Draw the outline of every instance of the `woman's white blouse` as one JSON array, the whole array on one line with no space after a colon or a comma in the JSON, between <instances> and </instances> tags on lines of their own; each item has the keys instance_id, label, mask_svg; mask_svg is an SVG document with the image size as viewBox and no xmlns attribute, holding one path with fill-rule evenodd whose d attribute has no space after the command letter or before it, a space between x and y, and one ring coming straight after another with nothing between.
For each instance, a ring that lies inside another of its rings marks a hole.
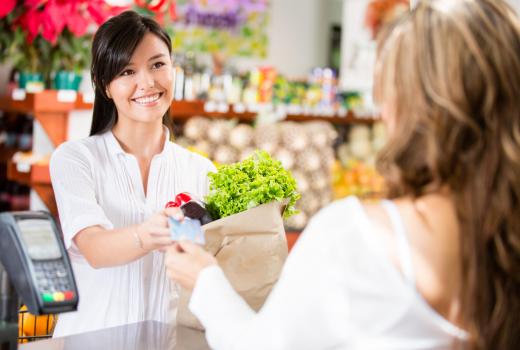
<instances>
[{"instance_id":1,"label":"woman's white blouse","mask_svg":"<svg viewBox=\"0 0 520 350\"><path fill-rule=\"evenodd\" d=\"M216 170L210 161L171 142L166 141L162 152L153 158L150 168L146 195L142 184L141 175L137 160L133 155L125 153L111 131L100 135L92 136L82 140L63 143L53 154L50 163L50 172L65 243L70 256L79 291L79 305L77 311L60 315L54 333L56 337L146 320L171 322L175 320L178 293L178 287L169 281L165 272L163 253L153 252L138 260L122 266L95 269L90 266L74 244L73 238L80 231L90 226L99 225L107 229L121 228L141 222L154 213L163 209L165 204L181 192L189 192L202 197L207 194L209 182L206 173Z\"/></svg>"},{"instance_id":2,"label":"woman's white blouse","mask_svg":"<svg viewBox=\"0 0 520 350\"><path fill-rule=\"evenodd\" d=\"M406 282L401 274L389 259L387 250L357 198L353 197L334 203L322 210L313 218L289 255L280 278L261 310L257 314L234 292L221 269L215 265L201 271L192 294L189 307L206 328L206 336L212 349L219 350L289 350L348 349L425 350L458 349L467 337L466 333L445 320L430 307L414 287Z\"/></svg>"}]
</instances>

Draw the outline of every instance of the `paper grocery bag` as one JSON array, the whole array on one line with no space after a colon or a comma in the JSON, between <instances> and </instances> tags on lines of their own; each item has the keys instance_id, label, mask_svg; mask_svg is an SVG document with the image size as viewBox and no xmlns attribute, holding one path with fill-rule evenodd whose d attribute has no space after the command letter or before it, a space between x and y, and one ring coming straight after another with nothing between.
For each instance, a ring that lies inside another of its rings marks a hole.
<instances>
[{"instance_id":1,"label":"paper grocery bag","mask_svg":"<svg viewBox=\"0 0 520 350\"><path fill-rule=\"evenodd\" d=\"M288 249L282 216L286 204L274 201L233 215L217 220L203 226L206 240L205 249L214 255L226 276L234 288L254 310L258 311L265 301L272 288L277 281L288 253ZM177 322L182 325L202 330L205 329L187 307L192 293L181 288L177 318Z\"/></svg>"}]
</instances>

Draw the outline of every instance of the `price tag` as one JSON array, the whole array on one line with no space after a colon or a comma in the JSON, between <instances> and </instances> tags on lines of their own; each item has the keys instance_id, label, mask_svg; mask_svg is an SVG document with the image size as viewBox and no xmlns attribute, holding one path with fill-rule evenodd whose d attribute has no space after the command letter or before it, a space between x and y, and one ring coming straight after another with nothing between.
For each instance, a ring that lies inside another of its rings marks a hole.
<instances>
[{"instance_id":1,"label":"price tag","mask_svg":"<svg viewBox=\"0 0 520 350\"><path fill-rule=\"evenodd\" d=\"M245 105L241 103L237 103L233 105L233 109L235 113L244 113L246 110Z\"/></svg>"},{"instance_id":2,"label":"price tag","mask_svg":"<svg viewBox=\"0 0 520 350\"><path fill-rule=\"evenodd\" d=\"M316 112L316 108L314 106L314 108L308 105L304 105L302 109L302 114L308 116L308 115L317 114Z\"/></svg>"},{"instance_id":3,"label":"price tag","mask_svg":"<svg viewBox=\"0 0 520 350\"><path fill-rule=\"evenodd\" d=\"M220 113L225 113L229 112L229 105L225 102L219 102L217 106L217 111Z\"/></svg>"},{"instance_id":4,"label":"price tag","mask_svg":"<svg viewBox=\"0 0 520 350\"><path fill-rule=\"evenodd\" d=\"M340 107L337 112L337 113L339 117L343 117L343 118L347 116L348 110L344 107Z\"/></svg>"},{"instance_id":5,"label":"price tag","mask_svg":"<svg viewBox=\"0 0 520 350\"><path fill-rule=\"evenodd\" d=\"M75 102L77 98L77 92L74 90L58 90L57 98L58 102L67 103Z\"/></svg>"},{"instance_id":6,"label":"price tag","mask_svg":"<svg viewBox=\"0 0 520 350\"><path fill-rule=\"evenodd\" d=\"M204 105L204 111L210 113L215 112L217 110L217 106L215 102L213 101L206 101Z\"/></svg>"},{"instance_id":7,"label":"price tag","mask_svg":"<svg viewBox=\"0 0 520 350\"><path fill-rule=\"evenodd\" d=\"M44 90L44 86L43 82L37 81L29 81L28 83L27 81L25 88L27 92L32 93L38 93L43 91Z\"/></svg>"},{"instance_id":8,"label":"price tag","mask_svg":"<svg viewBox=\"0 0 520 350\"><path fill-rule=\"evenodd\" d=\"M17 88L12 91L12 99L16 101L20 101L25 100L26 96L26 92L25 89L24 89Z\"/></svg>"},{"instance_id":9,"label":"price tag","mask_svg":"<svg viewBox=\"0 0 520 350\"><path fill-rule=\"evenodd\" d=\"M334 114L334 110L332 106L328 105L326 106L324 106L322 111L324 115L328 117L332 117Z\"/></svg>"},{"instance_id":10,"label":"price tag","mask_svg":"<svg viewBox=\"0 0 520 350\"><path fill-rule=\"evenodd\" d=\"M273 105L270 103L265 103L263 104L259 104L259 113L268 113L273 112Z\"/></svg>"},{"instance_id":11,"label":"price tag","mask_svg":"<svg viewBox=\"0 0 520 350\"><path fill-rule=\"evenodd\" d=\"M95 96L94 92L87 92L83 94L82 97L84 103L93 103L94 101Z\"/></svg>"},{"instance_id":12,"label":"price tag","mask_svg":"<svg viewBox=\"0 0 520 350\"><path fill-rule=\"evenodd\" d=\"M287 106L283 104L279 104L281 105L277 105L275 109L275 113L277 114L279 120L281 120L286 119L287 113Z\"/></svg>"},{"instance_id":13,"label":"price tag","mask_svg":"<svg viewBox=\"0 0 520 350\"><path fill-rule=\"evenodd\" d=\"M18 172L25 173L29 173L31 169L31 165L32 164L23 162L20 162L16 163L16 168Z\"/></svg>"},{"instance_id":14,"label":"price tag","mask_svg":"<svg viewBox=\"0 0 520 350\"><path fill-rule=\"evenodd\" d=\"M292 104L288 106L287 110L288 114L294 114L292 115L301 114L302 110L302 107L300 105Z\"/></svg>"},{"instance_id":15,"label":"price tag","mask_svg":"<svg viewBox=\"0 0 520 350\"><path fill-rule=\"evenodd\" d=\"M255 103L252 103L247 106L248 113L249 112L254 113L258 113L260 109L259 105Z\"/></svg>"}]
</instances>

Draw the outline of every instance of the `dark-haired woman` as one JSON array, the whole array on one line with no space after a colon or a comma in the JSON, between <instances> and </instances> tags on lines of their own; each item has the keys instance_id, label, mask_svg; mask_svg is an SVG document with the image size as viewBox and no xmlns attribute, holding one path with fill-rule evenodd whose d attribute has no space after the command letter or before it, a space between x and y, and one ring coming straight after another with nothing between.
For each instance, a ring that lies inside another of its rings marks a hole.
<instances>
[{"instance_id":1,"label":"dark-haired woman","mask_svg":"<svg viewBox=\"0 0 520 350\"><path fill-rule=\"evenodd\" d=\"M189 307L205 327L210 346L215 350L262 349L276 350L359 349L431 350L436 349L520 350L520 20L503 0L424 0L380 39L376 72L376 92L390 135L390 141L380 157L380 168L388 183L391 199L375 204L366 204L353 197L332 203L313 218L288 258L279 281L257 315L233 290L213 257L195 245L183 241L168 250L166 260L169 276L188 288L194 287Z\"/></svg>"},{"instance_id":2,"label":"dark-haired woman","mask_svg":"<svg viewBox=\"0 0 520 350\"><path fill-rule=\"evenodd\" d=\"M176 210L163 211L166 203L177 193L187 191L204 197L208 189L207 172L215 170L211 162L172 143L168 127L168 111L172 98L173 77L170 38L154 21L133 12L125 12L103 24L96 33L93 41L91 74L95 87L95 98L91 136L82 140L66 142L58 147L51 158L50 171L66 246L70 254L80 293L78 312L61 315L53 336L61 336L146 320L171 321L175 315L177 287L166 279L162 250L172 243L167 225L167 215L179 215Z\"/></svg>"}]
</instances>

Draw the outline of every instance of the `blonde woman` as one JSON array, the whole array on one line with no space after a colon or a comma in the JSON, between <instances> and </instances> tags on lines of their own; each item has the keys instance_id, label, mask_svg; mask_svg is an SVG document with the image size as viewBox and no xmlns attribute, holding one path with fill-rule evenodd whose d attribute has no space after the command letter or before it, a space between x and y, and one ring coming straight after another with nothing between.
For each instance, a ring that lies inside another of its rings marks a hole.
<instances>
[{"instance_id":1,"label":"blonde woman","mask_svg":"<svg viewBox=\"0 0 520 350\"><path fill-rule=\"evenodd\" d=\"M380 157L380 169L388 183L389 199L377 204L366 204L353 197L333 203L315 216L290 254L281 277L262 309L256 315L234 291L212 257L193 244L181 242L169 250L166 261L169 276L187 288L194 288L190 308L206 328L209 344L216 349L489 349L512 350L520 347L520 21L502 0L439 0L421 2L380 37L375 91L391 136L390 142Z\"/></svg>"}]
</instances>

